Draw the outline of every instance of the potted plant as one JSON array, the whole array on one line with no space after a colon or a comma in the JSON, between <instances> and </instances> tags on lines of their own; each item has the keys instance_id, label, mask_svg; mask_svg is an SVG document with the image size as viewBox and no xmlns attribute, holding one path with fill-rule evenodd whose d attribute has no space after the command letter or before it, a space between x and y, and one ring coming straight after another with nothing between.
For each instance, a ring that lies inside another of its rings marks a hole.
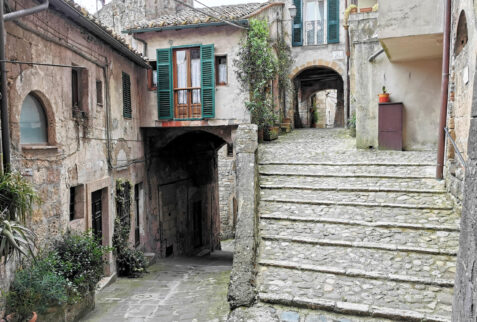
<instances>
[{"instance_id":1,"label":"potted plant","mask_svg":"<svg viewBox=\"0 0 477 322\"><path fill-rule=\"evenodd\" d=\"M390 95L391 94L387 93L386 88L384 85L382 88L383 93L379 94L379 103L385 103L390 102Z\"/></svg>"}]
</instances>

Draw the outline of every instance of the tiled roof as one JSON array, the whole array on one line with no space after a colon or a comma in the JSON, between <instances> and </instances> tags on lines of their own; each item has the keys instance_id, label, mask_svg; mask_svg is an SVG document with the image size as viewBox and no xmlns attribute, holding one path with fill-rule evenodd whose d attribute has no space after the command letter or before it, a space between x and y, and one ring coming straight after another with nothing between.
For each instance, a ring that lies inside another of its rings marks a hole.
<instances>
[{"instance_id":1,"label":"tiled roof","mask_svg":"<svg viewBox=\"0 0 477 322\"><path fill-rule=\"evenodd\" d=\"M235 21L245 19L256 12L271 4L267 2L264 3L249 3L233 5L227 5L204 8L196 8L199 10L192 9L186 9L182 10L176 14L162 16L149 21L131 26L126 30L130 30L163 27L172 26L177 26L208 23L215 22L221 22L221 21L210 16L217 17L224 20L231 21ZM198 10L202 11L203 13L199 12Z\"/></svg>"}]
</instances>

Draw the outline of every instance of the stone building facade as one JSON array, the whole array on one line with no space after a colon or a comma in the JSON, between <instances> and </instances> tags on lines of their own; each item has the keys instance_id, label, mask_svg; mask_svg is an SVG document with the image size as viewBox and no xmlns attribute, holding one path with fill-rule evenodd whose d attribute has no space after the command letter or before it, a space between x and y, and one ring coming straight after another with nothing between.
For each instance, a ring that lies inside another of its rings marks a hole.
<instances>
[{"instance_id":1,"label":"stone building facade","mask_svg":"<svg viewBox=\"0 0 477 322\"><path fill-rule=\"evenodd\" d=\"M107 30L73 2L58 0L51 0L50 9L6 24L6 58L10 61L33 62L33 64L7 63L8 90L12 159L12 166L30 181L39 193L42 203L37 206L29 224L37 234L40 247L47 247L49 243L67 230L86 231L90 229L99 237L103 245L112 246L113 224L115 216L115 188L117 179L129 181L135 189L134 206L131 206L131 242L141 247L142 242L133 232L144 221L143 212L138 213L144 204L143 185L145 166L139 111L144 104L143 97L138 89L144 86L148 66L139 53L135 52L121 39ZM27 0L7 1L8 8L26 8L34 6L34 2ZM115 272L114 261L110 256L107 274Z\"/></svg>"}]
</instances>

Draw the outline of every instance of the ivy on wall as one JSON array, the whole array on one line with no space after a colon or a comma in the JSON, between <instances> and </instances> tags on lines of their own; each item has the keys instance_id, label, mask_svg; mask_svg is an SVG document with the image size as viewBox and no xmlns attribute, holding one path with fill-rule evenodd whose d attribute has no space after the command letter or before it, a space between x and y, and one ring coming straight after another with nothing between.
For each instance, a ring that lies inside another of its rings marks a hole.
<instances>
[{"instance_id":1,"label":"ivy on wall","mask_svg":"<svg viewBox=\"0 0 477 322\"><path fill-rule=\"evenodd\" d=\"M241 43L238 58L233 61L236 68L236 74L243 90L249 92L250 96L246 104L247 109L251 112L252 122L256 124L261 128L273 125L277 120L277 116L273 111L272 82L278 78L280 91L286 89L289 83L288 74L292 62L291 57L291 51L285 41L281 37L275 44L270 37L270 32L267 21L254 19L250 19L248 33ZM275 54L273 50L274 46L277 53Z\"/></svg>"}]
</instances>

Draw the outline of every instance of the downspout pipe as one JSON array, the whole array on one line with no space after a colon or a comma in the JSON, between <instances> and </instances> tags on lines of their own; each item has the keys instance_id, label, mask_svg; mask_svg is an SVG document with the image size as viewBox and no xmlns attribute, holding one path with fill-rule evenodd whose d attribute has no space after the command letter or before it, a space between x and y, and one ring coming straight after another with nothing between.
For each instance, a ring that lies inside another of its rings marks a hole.
<instances>
[{"instance_id":1,"label":"downspout pipe","mask_svg":"<svg viewBox=\"0 0 477 322\"><path fill-rule=\"evenodd\" d=\"M4 15L4 0L0 0L0 75L0 83L1 99L0 106L2 151L3 167L3 172L9 172L11 169L11 157L10 138L9 121L8 98L7 72L6 68L5 45L5 27L4 22L14 20L29 15L42 11L47 10L50 2L47 0L42 4L32 8L24 9L10 13Z\"/></svg>"},{"instance_id":2,"label":"downspout pipe","mask_svg":"<svg viewBox=\"0 0 477 322\"><path fill-rule=\"evenodd\" d=\"M350 39L349 28L349 24L348 22L348 26L345 27L345 31L346 40L345 38L346 54L346 117L348 121L350 118L350 81L349 76L350 72ZM348 0L345 0L345 8L348 8ZM347 124L345 124L346 128Z\"/></svg>"},{"instance_id":3,"label":"downspout pipe","mask_svg":"<svg viewBox=\"0 0 477 322\"><path fill-rule=\"evenodd\" d=\"M451 13L451 0L445 0L444 30L443 49L442 71L441 94L441 103L439 127L438 148L437 160L436 175L436 179L443 179L444 156L445 152L445 130L447 118L448 91L449 79L450 44Z\"/></svg>"}]
</instances>

